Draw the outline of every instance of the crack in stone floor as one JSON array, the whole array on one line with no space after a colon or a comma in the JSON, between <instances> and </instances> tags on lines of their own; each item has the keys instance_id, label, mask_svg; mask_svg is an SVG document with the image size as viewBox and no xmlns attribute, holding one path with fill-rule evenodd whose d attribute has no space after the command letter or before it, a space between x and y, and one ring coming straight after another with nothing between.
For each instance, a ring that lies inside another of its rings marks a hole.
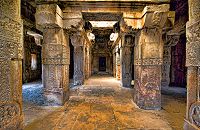
<instances>
[{"instance_id":1,"label":"crack in stone floor","mask_svg":"<svg viewBox=\"0 0 200 130\"><path fill-rule=\"evenodd\" d=\"M129 88L121 87L119 82L115 78L108 75L93 75L92 77L85 81L84 85L80 86L71 86L70 91L71 95L69 101L65 103L65 105L61 107L43 106L37 106L41 108L37 112L47 112L41 116L37 117L31 122L27 123L25 130L98 130L107 130L142 129L161 129L166 130L177 129L181 129L182 127L180 123L178 125L171 118L172 114L179 118L182 117L184 119L185 111L178 107L177 109L169 108L176 104L176 102L180 105L185 105L185 101L181 102L184 97L180 97L180 102L176 100L171 105L167 105L162 103L162 107L165 107L161 111L143 110L138 108L133 102L133 88ZM170 97L164 97L163 101L169 101L168 98ZM26 119L26 113L29 111L25 111L25 121ZM47 107L46 111L44 107ZM175 114L173 113L178 112Z\"/></svg>"}]
</instances>

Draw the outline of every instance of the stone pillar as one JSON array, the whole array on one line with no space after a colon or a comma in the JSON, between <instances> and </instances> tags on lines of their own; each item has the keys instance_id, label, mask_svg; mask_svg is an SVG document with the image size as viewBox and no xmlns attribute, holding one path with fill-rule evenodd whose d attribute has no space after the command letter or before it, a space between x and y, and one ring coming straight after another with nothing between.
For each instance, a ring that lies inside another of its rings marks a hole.
<instances>
[{"instance_id":1,"label":"stone pillar","mask_svg":"<svg viewBox=\"0 0 200 130\"><path fill-rule=\"evenodd\" d=\"M83 73L84 69L84 51L83 38L82 36L77 34L78 35L74 34L71 38L72 45L74 46L74 85L83 85L84 81L84 76L83 78L84 71Z\"/></svg>"},{"instance_id":2,"label":"stone pillar","mask_svg":"<svg viewBox=\"0 0 200 130\"><path fill-rule=\"evenodd\" d=\"M118 48L117 46L116 59L116 79L119 80L120 80L120 53Z\"/></svg>"},{"instance_id":3,"label":"stone pillar","mask_svg":"<svg viewBox=\"0 0 200 130\"><path fill-rule=\"evenodd\" d=\"M169 76L170 72L171 58L171 46L164 46L163 58L162 73L162 78L161 82L162 86L169 86L170 81L170 77Z\"/></svg>"},{"instance_id":4,"label":"stone pillar","mask_svg":"<svg viewBox=\"0 0 200 130\"><path fill-rule=\"evenodd\" d=\"M89 49L89 45L87 44L86 43L85 54L85 77L87 80L90 76L90 63L89 65L90 61Z\"/></svg>"},{"instance_id":5,"label":"stone pillar","mask_svg":"<svg viewBox=\"0 0 200 130\"><path fill-rule=\"evenodd\" d=\"M123 36L122 39L122 43L123 43L120 48L120 71L121 75L120 73L121 80L120 78L121 84L121 86L126 87L131 87L132 76L131 75L132 72L131 69L132 71L131 66L131 47L130 49L131 45L131 37L127 37Z\"/></svg>"},{"instance_id":6,"label":"stone pillar","mask_svg":"<svg viewBox=\"0 0 200 130\"><path fill-rule=\"evenodd\" d=\"M43 31L43 39L44 37L42 48L42 52L43 74L43 96L45 104L50 105L63 105L69 98L70 87L69 84L69 71L70 57L69 40L68 42L69 36L64 32L63 27L63 21L62 19L63 15L62 11L58 5L54 4L40 4L42 5L37 5L36 14L36 21L37 29Z\"/></svg>"},{"instance_id":7,"label":"stone pillar","mask_svg":"<svg viewBox=\"0 0 200 130\"><path fill-rule=\"evenodd\" d=\"M69 98L70 87L69 86L69 74L70 54L70 49L68 45L69 44L66 40L63 30L64 29L58 28L53 28L51 29L44 29L43 33L44 37L44 42L42 46L42 53L43 73L43 87L44 85L43 92L43 96L45 104L50 105L63 105Z\"/></svg>"},{"instance_id":8,"label":"stone pillar","mask_svg":"<svg viewBox=\"0 0 200 130\"><path fill-rule=\"evenodd\" d=\"M171 46L175 46L178 43L180 35L167 35L167 37L162 40L166 41L164 43L163 58L162 72L162 76L161 85L164 86L169 86L170 80L170 76L169 78L170 73L171 57Z\"/></svg>"},{"instance_id":9,"label":"stone pillar","mask_svg":"<svg viewBox=\"0 0 200 130\"><path fill-rule=\"evenodd\" d=\"M200 119L199 115L200 109L200 83L200 34L199 36L200 24L200 1L198 0L188 0L189 8L189 20L186 25L186 35L187 39L186 48L186 66L188 67L187 72L187 101L186 118L184 121L184 127L183 125L184 130L198 130L200 126Z\"/></svg>"},{"instance_id":10,"label":"stone pillar","mask_svg":"<svg viewBox=\"0 0 200 130\"><path fill-rule=\"evenodd\" d=\"M116 79L116 54L114 50L116 49L113 49L113 75Z\"/></svg>"},{"instance_id":11,"label":"stone pillar","mask_svg":"<svg viewBox=\"0 0 200 130\"><path fill-rule=\"evenodd\" d=\"M153 28L155 29L143 29L138 32L135 37L134 58L134 101L140 108L145 109L150 109L159 110L161 107L161 76L162 72L161 68L163 60L163 49L162 34L162 30L158 28Z\"/></svg>"},{"instance_id":12,"label":"stone pillar","mask_svg":"<svg viewBox=\"0 0 200 130\"><path fill-rule=\"evenodd\" d=\"M21 5L21 1L19 0L9 0L5 1L1 1L0 4L0 129L5 130L14 130L18 129L20 130L24 128L24 116L22 110L22 70L23 48L23 24L21 18L21 11L20 9Z\"/></svg>"}]
</instances>

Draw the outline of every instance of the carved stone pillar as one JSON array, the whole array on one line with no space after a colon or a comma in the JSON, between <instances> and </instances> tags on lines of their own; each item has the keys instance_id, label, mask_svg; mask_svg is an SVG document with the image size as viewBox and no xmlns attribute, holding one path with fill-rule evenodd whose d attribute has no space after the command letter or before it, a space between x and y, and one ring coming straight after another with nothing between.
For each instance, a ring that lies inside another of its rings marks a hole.
<instances>
[{"instance_id":1,"label":"carved stone pillar","mask_svg":"<svg viewBox=\"0 0 200 130\"><path fill-rule=\"evenodd\" d=\"M131 47L130 49L131 43L131 37L124 37L126 36L122 37L122 41L123 39L122 43L124 43L124 45L121 45L120 52L120 67L121 67L120 71L121 75L120 73L121 80L120 78L121 84L121 86L126 87L131 87L131 82L132 80L131 71L132 73L131 68Z\"/></svg>"},{"instance_id":2,"label":"carved stone pillar","mask_svg":"<svg viewBox=\"0 0 200 130\"><path fill-rule=\"evenodd\" d=\"M44 29L43 33L44 37L44 42L42 46L42 50L43 76L43 87L44 85L43 92L43 96L45 104L50 105L63 105L69 98L70 87L69 86L69 74L70 54L70 49L68 45L67 39L64 34L63 29L58 28L55 28L51 29Z\"/></svg>"},{"instance_id":3,"label":"carved stone pillar","mask_svg":"<svg viewBox=\"0 0 200 130\"><path fill-rule=\"evenodd\" d=\"M162 30L158 28L153 28L155 29L143 29L138 32L135 37L134 58L134 101L140 108L145 109L152 109L159 110L161 107L161 72L162 74L161 67L163 59L163 49L162 34Z\"/></svg>"},{"instance_id":4,"label":"carved stone pillar","mask_svg":"<svg viewBox=\"0 0 200 130\"><path fill-rule=\"evenodd\" d=\"M186 25L186 35L187 39L186 48L186 66L188 67L187 72L187 101L186 118L184 121L184 127L183 125L184 130L198 130L200 126L200 119L199 115L200 109L200 63L200 30L200 14L200 1L198 0L188 0L189 8L189 20Z\"/></svg>"},{"instance_id":5,"label":"carved stone pillar","mask_svg":"<svg viewBox=\"0 0 200 130\"><path fill-rule=\"evenodd\" d=\"M116 54L117 53L113 52L113 75L116 79ZM113 50L114 52L114 49Z\"/></svg>"},{"instance_id":6,"label":"carved stone pillar","mask_svg":"<svg viewBox=\"0 0 200 130\"><path fill-rule=\"evenodd\" d=\"M90 67L89 62L89 57L90 59L89 52L89 45L86 44L85 49L85 79L88 79L90 75L90 72L89 65Z\"/></svg>"},{"instance_id":7,"label":"carved stone pillar","mask_svg":"<svg viewBox=\"0 0 200 130\"><path fill-rule=\"evenodd\" d=\"M164 43L163 58L162 73L162 78L161 82L162 86L169 86L170 80L170 76L169 78L170 73L171 57L171 46L175 46L178 43L180 35L167 35L167 37L162 40L166 41Z\"/></svg>"},{"instance_id":8,"label":"carved stone pillar","mask_svg":"<svg viewBox=\"0 0 200 130\"><path fill-rule=\"evenodd\" d=\"M119 80L120 80L120 53L118 48L117 46L116 59L116 79Z\"/></svg>"},{"instance_id":9,"label":"carved stone pillar","mask_svg":"<svg viewBox=\"0 0 200 130\"><path fill-rule=\"evenodd\" d=\"M21 2L20 0L8 0L6 1L1 1L0 4L0 129L5 130L13 130L20 129L20 130L24 128L24 116L22 110L22 70L23 48L23 24L21 18L21 14L20 10Z\"/></svg>"},{"instance_id":10,"label":"carved stone pillar","mask_svg":"<svg viewBox=\"0 0 200 130\"><path fill-rule=\"evenodd\" d=\"M83 85L84 81L83 72L84 74L83 70L84 72L84 53L83 38L81 35L73 35L71 38L72 45L74 46L74 84L77 85Z\"/></svg>"}]
</instances>

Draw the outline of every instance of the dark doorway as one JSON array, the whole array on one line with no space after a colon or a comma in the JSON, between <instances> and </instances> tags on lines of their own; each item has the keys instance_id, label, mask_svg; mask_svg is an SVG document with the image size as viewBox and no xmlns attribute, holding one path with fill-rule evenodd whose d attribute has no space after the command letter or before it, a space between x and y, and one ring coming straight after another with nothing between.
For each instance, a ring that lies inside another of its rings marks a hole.
<instances>
[{"instance_id":1,"label":"dark doorway","mask_svg":"<svg viewBox=\"0 0 200 130\"><path fill-rule=\"evenodd\" d=\"M106 57L99 57L99 71L106 71Z\"/></svg>"}]
</instances>

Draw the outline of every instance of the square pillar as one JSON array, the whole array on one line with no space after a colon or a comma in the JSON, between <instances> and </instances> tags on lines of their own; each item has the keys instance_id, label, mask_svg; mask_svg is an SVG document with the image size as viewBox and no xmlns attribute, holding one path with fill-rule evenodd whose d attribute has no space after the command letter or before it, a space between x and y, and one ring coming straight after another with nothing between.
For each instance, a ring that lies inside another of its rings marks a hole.
<instances>
[{"instance_id":1,"label":"square pillar","mask_svg":"<svg viewBox=\"0 0 200 130\"><path fill-rule=\"evenodd\" d=\"M44 42L42 46L42 53L43 73L43 87L44 85L43 92L43 96L45 104L50 105L63 105L69 98L70 89L69 82L69 74L70 54L70 50L69 46L68 35L64 34L64 33L63 29L58 28L54 28L52 29L45 29L43 32L44 38Z\"/></svg>"},{"instance_id":2,"label":"square pillar","mask_svg":"<svg viewBox=\"0 0 200 130\"><path fill-rule=\"evenodd\" d=\"M74 47L74 85L83 85L84 81L84 74L83 76L84 72L84 49L83 40L83 36L81 35L74 34L71 38L72 44Z\"/></svg>"},{"instance_id":3,"label":"square pillar","mask_svg":"<svg viewBox=\"0 0 200 130\"><path fill-rule=\"evenodd\" d=\"M116 54L117 53L113 52L113 75L116 79ZM113 48L113 50L114 50L114 49Z\"/></svg>"},{"instance_id":4,"label":"square pillar","mask_svg":"<svg viewBox=\"0 0 200 130\"><path fill-rule=\"evenodd\" d=\"M143 109L147 109L160 110L161 108L161 76L162 72L161 68L163 60L163 46L161 29L156 28L154 29L143 29L138 32L135 37L134 58L134 101L139 107Z\"/></svg>"},{"instance_id":5,"label":"square pillar","mask_svg":"<svg viewBox=\"0 0 200 130\"><path fill-rule=\"evenodd\" d=\"M132 75L131 62L131 36L127 37L123 36L122 38L123 42L121 43L123 43L120 48L120 72L121 74L120 73L121 80L120 78L121 84L121 86L126 87L131 87L132 76L130 75Z\"/></svg>"},{"instance_id":6,"label":"square pillar","mask_svg":"<svg viewBox=\"0 0 200 130\"><path fill-rule=\"evenodd\" d=\"M200 16L199 18L200 10L200 1L198 0L188 0L189 10L189 20L186 25L186 35L187 39L186 48L186 56L187 76L187 100L186 119L184 120L184 124L183 126L184 130L199 130L200 126L200 115L199 117L200 109L200 37L199 33L200 27Z\"/></svg>"},{"instance_id":7,"label":"square pillar","mask_svg":"<svg viewBox=\"0 0 200 130\"><path fill-rule=\"evenodd\" d=\"M116 79L119 80L120 80L120 53L118 52L116 52Z\"/></svg>"},{"instance_id":8,"label":"square pillar","mask_svg":"<svg viewBox=\"0 0 200 130\"><path fill-rule=\"evenodd\" d=\"M0 129L3 130L20 130L24 129L24 117L22 109L22 70L23 48L23 23L22 23L20 10L21 4L21 0L8 0L6 1L1 1L0 4L0 59Z\"/></svg>"}]
</instances>

